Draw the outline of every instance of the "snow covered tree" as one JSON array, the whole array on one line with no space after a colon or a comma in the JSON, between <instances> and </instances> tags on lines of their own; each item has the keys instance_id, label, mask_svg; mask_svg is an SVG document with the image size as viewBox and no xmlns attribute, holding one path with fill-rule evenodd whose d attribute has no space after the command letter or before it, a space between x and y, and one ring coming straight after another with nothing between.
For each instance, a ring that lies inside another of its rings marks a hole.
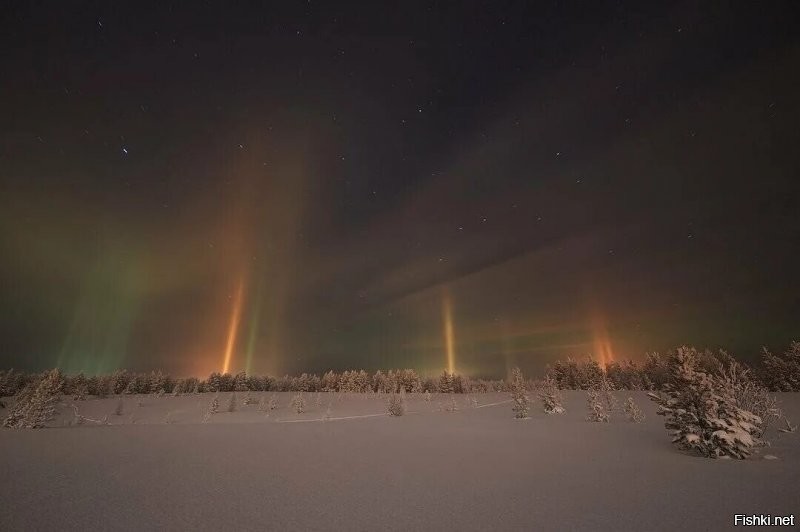
<instances>
[{"instance_id":1,"label":"snow covered tree","mask_svg":"<svg viewBox=\"0 0 800 532\"><path fill-rule=\"evenodd\" d=\"M269 411L274 410L278 407L277 395L273 393L270 397L267 403L267 407Z\"/></svg>"},{"instance_id":2,"label":"snow covered tree","mask_svg":"<svg viewBox=\"0 0 800 532\"><path fill-rule=\"evenodd\" d=\"M638 406L634 401L633 397L629 396L626 400L624 404L624 411L626 416L629 421L637 423L644 421L645 417L644 415Z\"/></svg>"},{"instance_id":3,"label":"snow covered tree","mask_svg":"<svg viewBox=\"0 0 800 532\"><path fill-rule=\"evenodd\" d=\"M248 391L247 391L245 395L245 397L243 403L245 405L257 404L258 403L258 399L254 396Z\"/></svg>"},{"instance_id":4,"label":"snow covered tree","mask_svg":"<svg viewBox=\"0 0 800 532\"><path fill-rule=\"evenodd\" d=\"M588 413L586 419L592 422L609 422L609 417L604 404L601 400L597 391L591 389L587 391L587 401Z\"/></svg>"},{"instance_id":5,"label":"snow covered tree","mask_svg":"<svg viewBox=\"0 0 800 532\"><path fill-rule=\"evenodd\" d=\"M120 397L117 402L116 407L115 405L114 415L121 416L123 412L124 404L123 406L123 401Z\"/></svg>"},{"instance_id":6,"label":"snow covered tree","mask_svg":"<svg viewBox=\"0 0 800 532\"><path fill-rule=\"evenodd\" d=\"M162 395L166 392L167 384L167 377L160 370L151 372L149 379L149 390L145 393L158 394Z\"/></svg>"},{"instance_id":7,"label":"snow covered tree","mask_svg":"<svg viewBox=\"0 0 800 532\"><path fill-rule=\"evenodd\" d=\"M19 428L23 422L24 418L33 396L37 389L39 383L36 381L31 381L16 394L16 400L8 415L3 422L3 426L9 428Z\"/></svg>"},{"instance_id":8,"label":"snow covered tree","mask_svg":"<svg viewBox=\"0 0 800 532\"><path fill-rule=\"evenodd\" d=\"M208 414L217 414L219 410L219 396L215 395L212 400L209 406Z\"/></svg>"},{"instance_id":9,"label":"snow covered tree","mask_svg":"<svg viewBox=\"0 0 800 532\"><path fill-rule=\"evenodd\" d=\"M212 372L209 376L206 381L206 390L212 392L217 392L221 391L221 375L217 372Z\"/></svg>"},{"instance_id":10,"label":"snow covered tree","mask_svg":"<svg viewBox=\"0 0 800 532\"><path fill-rule=\"evenodd\" d=\"M246 372L242 371L234 375L232 385L235 392L249 391L249 385L247 376Z\"/></svg>"},{"instance_id":11,"label":"snow covered tree","mask_svg":"<svg viewBox=\"0 0 800 532\"><path fill-rule=\"evenodd\" d=\"M183 384L184 386L184 381L182 380L176 380L173 386L172 391L172 396L176 397L180 395L181 395Z\"/></svg>"},{"instance_id":12,"label":"snow covered tree","mask_svg":"<svg viewBox=\"0 0 800 532\"><path fill-rule=\"evenodd\" d=\"M79 378L74 381L72 390L73 400L77 401L81 401L85 400L89 392L88 383L86 379L81 379ZM82 375L79 376L82 377Z\"/></svg>"},{"instance_id":13,"label":"snow covered tree","mask_svg":"<svg viewBox=\"0 0 800 532\"><path fill-rule=\"evenodd\" d=\"M529 418L529 399L527 395L527 391L525 385L525 381L521 371L518 367L512 369L511 387L512 409L514 413L514 417L518 419Z\"/></svg>"},{"instance_id":14,"label":"snow covered tree","mask_svg":"<svg viewBox=\"0 0 800 532\"><path fill-rule=\"evenodd\" d=\"M740 459L745 459L760 442L757 436L761 419L756 415L737 406L733 388L729 381L704 372L698 366L696 349L681 346L670 360L670 380L664 387L665 394L649 393L650 398L659 405L658 414L666 417L665 427L672 432L674 442L679 448L713 458L725 456Z\"/></svg>"},{"instance_id":15,"label":"snow covered tree","mask_svg":"<svg viewBox=\"0 0 800 532\"><path fill-rule=\"evenodd\" d=\"M61 373L57 368L45 373L45 375L39 382L27 405L24 409L23 415L14 428L43 428L53 417L55 413L55 406L58 400L63 383L63 377Z\"/></svg>"},{"instance_id":16,"label":"snow covered tree","mask_svg":"<svg viewBox=\"0 0 800 532\"><path fill-rule=\"evenodd\" d=\"M291 404L292 407L296 413L300 414L305 412L306 402L303 392L299 392L292 397Z\"/></svg>"},{"instance_id":17,"label":"snow covered tree","mask_svg":"<svg viewBox=\"0 0 800 532\"><path fill-rule=\"evenodd\" d=\"M228 405L227 406L227 410L228 412L232 412L236 411L237 407L237 399L236 394L234 391L229 397Z\"/></svg>"},{"instance_id":18,"label":"snow covered tree","mask_svg":"<svg viewBox=\"0 0 800 532\"><path fill-rule=\"evenodd\" d=\"M599 388L600 398L603 400L606 410L609 414L618 409L618 401L613 394L614 387L610 380L603 374L600 378L599 383Z\"/></svg>"},{"instance_id":19,"label":"snow covered tree","mask_svg":"<svg viewBox=\"0 0 800 532\"><path fill-rule=\"evenodd\" d=\"M323 375L320 383L322 391L327 392L333 392L337 391L338 387L338 382L339 378L337 374L331 370L330 370Z\"/></svg>"},{"instance_id":20,"label":"snow covered tree","mask_svg":"<svg viewBox=\"0 0 800 532\"><path fill-rule=\"evenodd\" d=\"M454 393L454 375L445 370L442 373L439 378L438 385L438 391L441 393Z\"/></svg>"},{"instance_id":21,"label":"snow covered tree","mask_svg":"<svg viewBox=\"0 0 800 532\"><path fill-rule=\"evenodd\" d=\"M793 341L783 355L773 355L765 346L763 349L761 362L762 366L762 371L765 383L772 391L800 391L800 342Z\"/></svg>"},{"instance_id":22,"label":"snow covered tree","mask_svg":"<svg viewBox=\"0 0 800 532\"><path fill-rule=\"evenodd\" d=\"M545 414L561 414L565 413L565 409L563 406L561 393L553 377L547 376L538 391L539 398L542 402Z\"/></svg>"},{"instance_id":23,"label":"snow covered tree","mask_svg":"<svg viewBox=\"0 0 800 532\"><path fill-rule=\"evenodd\" d=\"M426 390L424 394L424 401L430 403L431 401L431 395L430 390Z\"/></svg>"},{"instance_id":24,"label":"snow covered tree","mask_svg":"<svg viewBox=\"0 0 800 532\"><path fill-rule=\"evenodd\" d=\"M406 408L405 390L402 386L399 393L396 392L391 394L388 400L387 407L388 414L391 416L400 416L404 415Z\"/></svg>"},{"instance_id":25,"label":"snow covered tree","mask_svg":"<svg viewBox=\"0 0 800 532\"><path fill-rule=\"evenodd\" d=\"M719 368L719 373L715 376L726 382L726 387L731 388L737 406L756 415L762 421L757 426L756 436L760 438L765 434L771 423L778 421L782 414L781 410L778 406L778 400L769 390L753 377L751 371L742 364L735 360L731 360L726 365Z\"/></svg>"}]
</instances>

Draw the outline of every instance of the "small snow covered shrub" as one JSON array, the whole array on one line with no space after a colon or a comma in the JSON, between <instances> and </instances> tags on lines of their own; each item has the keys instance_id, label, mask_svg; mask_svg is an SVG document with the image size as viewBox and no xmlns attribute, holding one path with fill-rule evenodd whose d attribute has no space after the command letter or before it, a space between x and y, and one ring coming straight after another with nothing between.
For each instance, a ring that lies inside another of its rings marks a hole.
<instances>
[{"instance_id":1,"label":"small snow covered shrub","mask_svg":"<svg viewBox=\"0 0 800 532\"><path fill-rule=\"evenodd\" d=\"M512 371L511 387L512 409L515 418L520 419L529 418L529 399L527 395L527 391L525 386L525 382L521 370L516 366Z\"/></svg>"},{"instance_id":2,"label":"small snow covered shrub","mask_svg":"<svg viewBox=\"0 0 800 532\"><path fill-rule=\"evenodd\" d=\"M278 403L276 394L273 393L270 397L270 398L267 404L268 410L274 410L278 407Z\"/></svg>"},{"instance_id":3,"label":"small snow covered shrub","mask_svg":"<svg viewBox=\"0 0 800 532\"><path fill-rule=\"evenodd\" d=\"M268 401L266 397L267 396L262 396L258 404L257 410L263 413L267 413L269 410L268 405Z\"/></svg>"},{"instance_id":4,"label":"small snow covered shrub","mask_svg":"<svg viewBox=\"0 0 800 532\"><path fill-rule=\"evenodd\" d=\"M392 393L389 398L387 404L387 411L390 416L401 416L405 414L406 407L405 394L405 388L401 387L400 393Z\"/></svg>"},{"instance_id":5,"label":"small snow covered shrub","mask_svg":"<svg viewBox=\"0 0 800 532\"><path fill-rule=\"evenodd\" d=\"M440 402L440 408L447 412L457 412L459 409L454 396L450 395L449 401L444 405L442 407Z\"/></svg>"},{"instance_id":6,"label":"small snow covered shrub","mask_svg":"<svg viewBox=\"0 0 800 532\"><path fill-rule=\"evenodd\" d=\"M563 407L561 394L554 379L548 376L541 385L538 392L539 397L542 402L545 414L561 414L565 413L565 408Z\"/></svg>"},{"instance_id":7,"label":"small snow covered shrub","mask_svg":"<svg viewBox=\"0 0 800 532\"><path fill-rule=\"evenodd\" d=\"M219 399L217 395L215 395L211 402L209 406L208 414L211 415L218 413L219 409Z\"/></svg>"},{"instance_id":8,"label":"small snow covered shrub","mask_svg":"<svg viewBox=\"0 0 800 532\"><path fill-rule=\"evenodd\" d=\"M251 395L249 391L247 391L243 402L245 405L258 404L258 400L256 397Z\"/></svg>"},{"instance_id":9,"label":"small snow covered shrub","mask_svg":"<svg viewBox=\"0 0 800 532\"><path fill-rule=\"evenodd\" d=\"M299 392L292 397L291 402L291 406L297 414L305 413L306 401L303 392Z\"/></svg>"},{"instance_id":10,"label":"small snow covered shrub","mask_svg":"<svg viewBox=\"0 0 800 532\"><path fill-rule=\"evenodd\" d=\"M729 380L704 372L698 365L697 350L681 346L670 360L670 379L664 388L665 394L649 393L650 398L659 405L658 414L666 417L665 427L673 433L673 443L683 450L691 451L707 457L716 458L725 456L740 459L745 459L760 442L757 436L762 420L756 415L737 406L734 388Z\"/></svg>"},{"instance_id":11,"label":"small snow covered shrub","mask_svg":"<svg viewBox=\"0 0 800 532\"><path fill-rule=\"evenodd\" d=\"M644 415L638 406L634 401L633 397L628 397L624 404L624 411L626 416L629 421L637 423L644 421L645 417Z\"/></svg>"},{"instance_id":12,"label":"small snow covered shrub","mask_svg":"<svg viewBox=\"0 0 800 532\"><path fill-rule=\"evenodd\" d=\"M587 402L588 412L586 420L592 422L609 422L609 415L603 401L601 401L599 393L595 390L587 390Z\"/></svg>"},{"instance_id":13,"label":"small snow covered shrub","mask_svg":"<svg viewBox=\"0 0 800 532\"><path fill-rule=\"evenodd\" d=\"M124 407L122 399L119 399L116 404L114 411L114 415L121 416L123 412L123 407Z\"/></svg>"},{"instance_id":14,"label":"small snow covered shrub","mask_svg":"<svg viewBox=\"0 0 800 532\"><path fill-rule=\"evenodd\" d=\"M430 403L432 398L430 391L431 390L426 390L424 394L424 401Z\"/></svg>"}]
</instances>

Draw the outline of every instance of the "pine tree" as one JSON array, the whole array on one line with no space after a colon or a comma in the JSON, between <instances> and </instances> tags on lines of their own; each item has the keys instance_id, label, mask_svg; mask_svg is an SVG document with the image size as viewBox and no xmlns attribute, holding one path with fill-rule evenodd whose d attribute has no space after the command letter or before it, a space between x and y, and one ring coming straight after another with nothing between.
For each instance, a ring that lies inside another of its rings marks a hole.
<instances>
[{"instance_id":1,"label":"pine tree","mask_svg":"<svg viewBox=\"0 0 800 532\"><path fill-rule=\"evenodd\" d=\"M246 372L242 371L235 375L233 382L233 389L240 392L245 391L249 391L248 379Z\"/></svg>"},{"instance_id":2,"label":"pine tree","mask_svg":"<svg viewBox=\"0 0 800 532\"><path fill-rule=\"evenodd\" d=\"M267 406L270 411L275 410L278 406L277 395L273 393L270 397Z\"/></svg>"},{"instance_id":3,"label":"pine tree","mask_svg":"<svg viewBox=\"0 0 800 532\"><path fill-rule=\"evenodd\" d=\"M539 390L538 395L543 404L544 412L548 414L561 414L565 413L565 408L563 407L561 394L556 382L552 376L548 375Z\"/></svg>"},{"instance_id":4,"label":"pine tree","mask_svg":"<svg viewBox=\"0 0 800 532\"><path fill-rule=\"evenodd\" d=\"M600 387L600 396L604 403L606 409L609 414L618 409L619 404L617 399L613 394L614 386L604 373L599 381Z\"/></svg>"},{"instance_id":5,"label":"pine tree","mask_svg":"<svg viewBox=\"0 0 800 532\"><path fill-rule=\"evenodd\" d=\"M4 421L3 426L9 428L20 428L22 424L31 400L37 389L39 383L33 380L23 387L16 395L16 401Z\"/></svg>"},{"instance_id":6,"label":"pine tree","mask_svg":"<svg viewBox=\"0 0 800 532\"><path fill-rule=\"evenodd\" d=\"M177 380L173 386L172 392L172 396L175 397L181 395L181 391L183 384L184 381L180 380Z\"/></svg>"},{"instance_id":7,"label":"pine tree","mask_svg":"<svg viewBox=\"0 0 800 532\"><path fill-rule=\"evenodd\" d=\"M40 382L30 400L22 418L16 428L43 428L53 417L55 413L55 406L59 397L63 382L63 377L61 373L58 369L53 369L45 374L44 378Z\"/></svg>"},{"instance_id":8,"label":"pine tree","mask_svg":"<svg viewBox=\"0 0 800 532\"><path fill-rule=\"evenodd\" d=\"M432 398L431 395L430 390L426 390L424 396L424 401L430 403Z\"/></svg>"},{"instance_id":9,"label":"pine tree","mask_svg":"<svg viewBox=\"0 0 800 532\"><path fill-rule=\"evenodd\" d=\"M255 396L251 395L250 391L247 391L243 402L244 405L258 404L258 400Z\"/></svg>"},{"instance_id":10,"label":"pine tree","mask_svg":"<svg viewBox=\"0 0 800 532\"><path fill-rule=\"evenodd\" d=\"M439 377L438 388L439 393L454 393L454 375L445 370Z\"/></svg>"},{"instance_id":11,"label":"pine tree","mask_svg":"<svg viewBox=\"0 0 800 532\"><path fill-rule=\"evenodd\" d=\"M219 410L219 396L215 395L212 400L209 407L208 414L213 415L213 414L217 414Z\"/></svg>"},{"instance_id":12,"label":"pine tree","mask_svg":"<svg viewBox=\"0 0 800 532\"><path fill-rule=\"evenodd\" d=\"M598 392L595 390L591 389L587 391L587 405L589 412L586 418L587 421L596 422L609 422L609 416L603 403L600 398Z\"/></svg>"},{"instance_id":13,"label":"pine tree","mask_svg":"<svg viewBox=\"0 0 800 532\"><path fill-rule=\"evenodd\" d=\"M120 397L117 402L114 412L114 415L121 416L123 412L123 401Z\"/></svg>"},{"instance_id":14,"label":"pine tree","mask_svg":"<svg viewBox=\"0 0 800 532\"><path fill-rule=\"evenodd\" d=\"M305 412L306 401L302 391L292 397L291 404L292 407L296 413L300 414Z\"/></svg>"},{"instance_id":15,"label":"pine tree","mask_svg":"<svg viewBox=\"0 0 800 532\"><path fill-rule=\"evenodd\" d=\"M392 393L388 400L387 409L390 416L401 416L405 414L406 409L405 388L401 387L399 393Z\"/></svg>"},{"instance_id":16,"label":"pine tree","mask_svg":"<svg viewBox=\"0 0 800 532\"><path fill-rule=\"evenodd\" d=\"M125 388L122 393L125 394L136 394L137 392L137 387L136 380L135 378L131 378L128 382Z\"/></svg>"},{"instance_id":17,"label":"pine tree","mask_svg":"<svg viewBox=\"0 0 800 532\"><path fill-rule=\"evenodd\" d=\"M713 458L724 456L740 459L744 459L752 452L752 448L762 442L757 438L758 426L763 422L758 416L737 406L733 388L728 380L708 373L699 368L696 349L681 346L670 359L670 380L664 387L664 394L649 393L650 398L659 405L658 414L666 417L665 427L672 432L673 438L672 442L680 448Z\"/></svg>"},{"instance_id":18,"label":"pine tree","mask_svg":"<svg viewBox=\"0 0 800 532\"><path fill-rule=\"evenodd\" d=\"M88 393L88 386L87 381L83 380L75 383L73 390L73 400L77 401L81 401L86 400Z\"/></svg>"},{"instance_id":19,"label":"pine tree","mask_svg":"<svg viewBox=\"0 0 800 532\"><path fill-rule=\"evenodd\" d=\"M525 386L525 382L521 370L516 366L512 371L511 387L512 409L514 413L514 417L518 419L524 419L529 417L529 400Z\"/></svg>"},{"instance_id":20,"label":"pine tree","mask_svg":"<svg viewBox=\"0 0 800 532\"><path fill-rule=\"evenodd\" d=\"M624 411L626 416L629 421L637 423L644 421L645 417L641 410L639 408L634 401L633 397L628 397L624 405Z\"/></svg>"}]
</instances>

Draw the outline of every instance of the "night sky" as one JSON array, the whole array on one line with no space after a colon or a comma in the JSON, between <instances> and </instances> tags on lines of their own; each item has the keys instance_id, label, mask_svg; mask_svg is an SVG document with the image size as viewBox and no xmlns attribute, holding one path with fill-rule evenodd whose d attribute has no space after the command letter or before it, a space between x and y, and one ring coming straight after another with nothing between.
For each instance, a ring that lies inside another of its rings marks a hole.
<instances>
[{"instance_id":1,"label":"night sky","mask_svg":"<svg viewBox=\"0 0 800 532\"><path fill-rule=\"evenodd\" d=\"M163 370L184 376L223 370L264 373L408 367L435 374L448 367L474 375L503 376L514 363L534 374L555 358L592 353L600 360L635 358L686 343L754 357L762 344L779 348L800 335L800 102L800 10L795 2L359 2L294 1L268 7L244 2L9 2L2 4L0 29L0 366L36 370L57 365L66 371Z\"/></svg>"}]
</instances>

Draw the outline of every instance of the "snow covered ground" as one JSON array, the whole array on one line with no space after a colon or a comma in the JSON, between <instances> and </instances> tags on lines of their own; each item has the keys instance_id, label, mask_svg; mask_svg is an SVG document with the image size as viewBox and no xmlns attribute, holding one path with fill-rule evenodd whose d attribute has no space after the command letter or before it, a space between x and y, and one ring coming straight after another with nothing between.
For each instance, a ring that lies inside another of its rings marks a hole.
<instances>
[{"instance_id":1,"label":"snow covered ground","mask_svg":"<svg viewBox=\"0 0 800 532\"><path fill-rule=\"evenodd\" d=\"M123 396L123 415L113 415L119 398L76 402L83 416L100 419L107 415L111 426L67 425L73 419L72 400L63 404L51 430L0 430L0 491L3 495L0 530L619 530L721 530L733 528L734 514L800 515L800 434L768 434L773 445L748 461L702 459L682 454L673 447L653 404L640 392L633 394L648 418L641 424L629 423L617 412L608 424L586 422L585 392L566 392L564 416L547 416L533 400L530 420L513 420L508 394L475 395L480 407L470 406L465 396L455 395L459 411L443 411L449 398L435 395L430 403L410 394L407 416L386 417L383 396L332 394L306 394L308 412L298 415L288 408L291 393L278 393L278 407L266 417L255 404L243 406L244 393L238 393L238 410L227 413L228 394L220 394L220 412L202 424L212 394L175 397ZM778 394L789 419L800 420L800 394ZM778 460L763 460L765 454L776 455ZM618 392L620 403L629 394Z\"/></svg>"}]
</instances>

